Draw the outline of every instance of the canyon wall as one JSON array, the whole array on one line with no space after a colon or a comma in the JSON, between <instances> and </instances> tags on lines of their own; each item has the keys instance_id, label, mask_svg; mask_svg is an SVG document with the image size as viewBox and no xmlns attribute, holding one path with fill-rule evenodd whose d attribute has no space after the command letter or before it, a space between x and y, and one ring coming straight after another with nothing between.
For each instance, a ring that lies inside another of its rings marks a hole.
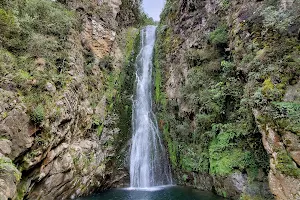
<instances>
[{"instance_id":1,"label":"canyon wall","mask_svg":"<svg viewBox=\"0 0 300 200\"><path fill-rule=\"evenodd\" d=\"M300 199L299 188L300 175L299 149L299 110L300 40L300 8L299 1L267 0L260 1L226 0L168 0L161 16L156 47L155 64L155 98L159 124L166 142L173 171L179 184L192 186L201 189L214 191L223 196L235 199Z\"/></svg>"},{"instance_id":2,"label":"canyon wall","mask_svg":"<svg viewBox=\"0 0 300 200\"><path fill-rule=\"evenodd\" d=\"M66 199L88 194L96 190L101 190L112 187L118 187L128 183L128 165L124 162L128 149L128 141L130 137L131 117L131 100L133 79L134 61L139 43L139 30L133 27L138 27L140 18L139 1L125 0L90 0L50 1L46 0L12 1L1 1L0 14L1 33L0 54L0 200L13 199ZM124 19L130 21L129 25L124 23Z\"/></svg>"}]
</instances>

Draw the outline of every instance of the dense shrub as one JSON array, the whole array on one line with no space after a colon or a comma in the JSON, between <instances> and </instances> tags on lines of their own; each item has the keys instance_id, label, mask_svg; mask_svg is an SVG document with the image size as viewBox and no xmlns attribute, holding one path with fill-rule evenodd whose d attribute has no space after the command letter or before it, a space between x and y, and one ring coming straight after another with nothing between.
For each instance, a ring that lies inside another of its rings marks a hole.
<instances>
[{"instance_id":1,"label":"dense shrub","mask_svg":"<svg viewBox=\"0 0 300 200\"><path fill-rule=\"evenodd\" d=\"M215 29L215 30L210 33L209 38L212 44L217 45L219 45L226 44L228 40L228 36L227 27L223 25L220 26Z\"/></svg>"},{"instance_id":2,"label":"dense shrub","mask_svg":"<svg viewBox=\"0 0 300 200\"><path fill-rule=\"evenodd\" d=\"M35 124L39 124L43 121L45 117L45 113L44 108L42 105L39 105L33 109L30 115L31 119Z\"/></svg>"},{"instance_id":3,"label":"dense shrub","mask_svg":"<svg viewBox=\"0 0 300 200\"><path fill-rule=\"evenodd\" d=\"M48 34L61 37L65 37L68 32L70 28L74 27L76 20L75 13L68 10L64 8L62 4L55 3L51 1L45 0L28 0L21 9L19 15L19 21L21 25L25 32L30 33L33 31L45 34Z\"/></svg>"},{"instance_id":4,"label":"dense shrub","mask_svg":"<svg viewBox=\"0 0 300 200\"><path fill-rule=\"evenodd\" d=\"M275 6L269 6L268 8L267 6L263 12L264 19L263 23L266 28L271 29L275 28L281 32L283 32L287 30L288 26L290 26L295 18L295 16L290 14L292 13L290 12L288 12L282 9L278 10Z\"/></svg>"}]
</instances>

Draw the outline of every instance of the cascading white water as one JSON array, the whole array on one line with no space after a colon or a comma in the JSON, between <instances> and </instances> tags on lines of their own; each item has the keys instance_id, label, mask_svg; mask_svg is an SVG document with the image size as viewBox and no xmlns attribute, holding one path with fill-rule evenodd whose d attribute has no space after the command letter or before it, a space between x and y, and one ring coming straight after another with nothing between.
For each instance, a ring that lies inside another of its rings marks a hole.
<instances>
[{"instance_id":1,"label":"cascading white water","mask_svg":"<svg viewBox=\"0 0 300 200\"><path fill-rule=\"evenodd\" d=\"M141 49L136 60L136 92L133 104L133 134L130 161L130 185L134 188L145 188L172 184L171 170L170 169L164 146L160 137L157 121L152 109L152 74L154 45L156 37L156 26L146 26L141 32Z\"/></svg>"}]
</instances>

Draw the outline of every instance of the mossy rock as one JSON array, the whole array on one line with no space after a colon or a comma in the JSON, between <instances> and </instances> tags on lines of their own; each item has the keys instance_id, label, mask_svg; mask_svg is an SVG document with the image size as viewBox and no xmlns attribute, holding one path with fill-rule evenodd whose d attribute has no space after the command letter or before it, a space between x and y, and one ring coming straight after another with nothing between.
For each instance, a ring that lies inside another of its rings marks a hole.
<instances>
[{"instance_id":1,"label":"mossy rock","mask_svg":"<svg viewBox=\"0 0 300 200\"><path fill-rule=\"evenodd\" d=\"M275 165L276 169L280 171L280 172L289 176L296 177L294 178L299 178L300 176L300 170L297 166L297 165L289 155L287 152L282 150L282 151L277 152L277 157Z\"/></svg>"},{"instance_id":2,"label":"mossy rock","mask_svg":"<svg viewBox=\"0 0 300 200\"><path fill-rule=\"evenodd\" d=\"M7 174L12 174L14 176L14 180L16 183L20 181L21 177L21 173L19 171L10 159L6 157L0 157L0 174L4 173L4 175Z\"/></svg>"}]
</instances>

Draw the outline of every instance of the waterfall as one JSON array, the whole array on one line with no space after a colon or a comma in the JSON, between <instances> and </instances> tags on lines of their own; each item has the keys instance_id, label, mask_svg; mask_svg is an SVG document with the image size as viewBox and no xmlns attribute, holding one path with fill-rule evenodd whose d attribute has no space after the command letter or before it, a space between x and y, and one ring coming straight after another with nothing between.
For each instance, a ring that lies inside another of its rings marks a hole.
<instances>
[{"instance_id":1,"label":"waterfall","mask_svg":"<svg viewBox=\"0 0 300 200\"><path fill-rule=\"evenodd\" d=\"M133 133L130 160L130 185L134 188L145 188L172 184L171 172L162 139L160 137L157 121L152 109L152 74L154 45L156 37L156 26L146 26L141 32L141 49L136 60L136 92L133 104L133 116L132 120L133 126Z\"/></svg>"}]
</instances>

